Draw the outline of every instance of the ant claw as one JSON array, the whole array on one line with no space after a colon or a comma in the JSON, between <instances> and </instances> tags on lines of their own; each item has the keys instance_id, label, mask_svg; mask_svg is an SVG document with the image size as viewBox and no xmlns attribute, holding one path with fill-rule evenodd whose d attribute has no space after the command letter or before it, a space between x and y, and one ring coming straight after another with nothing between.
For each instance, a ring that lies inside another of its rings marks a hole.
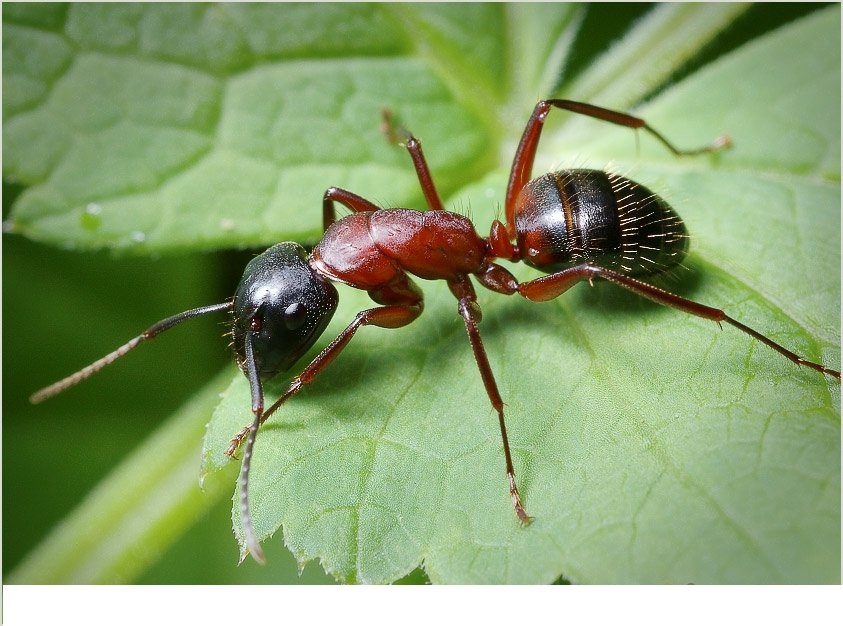
<instances>
[{"instance_id":1,"label":"ant claw","mask_svg":"<svg viewBox=\"0 0 843 626\"><path fill-rule=\"evenodd\" d=\"M415 140L411 133L401 125L396 125L392 111L386 108L382 112L381 131L385 136L387 140L390 144L394 144L405 147L411 142Z\"/></svg>"},{"instance_id":2,"label":"ant claw","mask_svg":"<svg viewBox=\"0 0 843 626\"><path fill-rule=\"evenodd\" d=\"M232 459L238 458L235 456L236 452L249 432L251 426L246 426L234 437L232 438L228 447L225 452L225 455Z\"/></svg>"},{"instance_id":3,"label":"ant claw","mask_svg":"<svg viewBox=\"0 0 843 626\"><path fill-rule=\"evenodd\" d=\"M723 134L718 137L710 144L709 148L711 152L722 150L731 149L734 145L731 138L728 134Z\"/></svg>"}]
</instances>

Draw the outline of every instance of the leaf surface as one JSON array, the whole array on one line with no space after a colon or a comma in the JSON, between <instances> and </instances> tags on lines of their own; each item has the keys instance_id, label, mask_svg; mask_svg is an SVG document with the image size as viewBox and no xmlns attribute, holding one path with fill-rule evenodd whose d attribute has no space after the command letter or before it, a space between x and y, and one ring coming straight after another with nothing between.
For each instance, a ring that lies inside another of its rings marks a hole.
<instances>
[{"instance_id":1,"label":"leaf surface","mask_svg":"<svg viewBox=\"0 0 843 626\"><path fill-rule=\"evenodd\" d=\"M577 582L770 582L831 580L836 576L839 510L839 424L836 384L794 366L738 332L641 302L606 285L584 288L544 306L482 294L484 338L507 407L510 437L521 487L535 524L523 529L516 523L505 486L500 436L449 293L440 286L426 284L427 312L413 327L389 332L365 329L326 376L285 406L262 428L253 468L253 510L259 535L270 535L283 524L285 542L302 562L314 557L342 580L387 583L422 563L434 582L548 582L562 575ZM628 159L636 177L654 187L680 190L682 211L699 243L690 261L691 285L681 293L708 303L728 303L730 315L757 325L785 344L836 363L839 212L838 162L834 162L838 104L817 102L810 120L804 118L805 102L792 99L763 73L744 89L748 97L740 104L721 86L747 77L758 63L776 59L798 93L810 93L835 80L835 64L803 73L801 60L787 61L791 49L812 43L807 58L834 58L828 39L810 32L824 27L819 17L732 54L652 101L642 114L682 145L695 145L726 129L733 134L736 150L716 157L676 161L645 138L638 159L627 131L594 143L594 154ZM248 417L248 384L237 377L212 421L207 448L216 452ZM494 186L500 199L507 172L501 169L452 200L485 216L487 188ZM326 335L336 334L367 301L358 294L343 293L343 305ZM577 133L560 126L544 145L563 144ZM773 125L782 150L760 150ZM781 135L790 133L806 137L789 151ZM795 227L813 238L791 237ZM600 123L586 122L597 136Z\"/></svg>"}]
</instances>

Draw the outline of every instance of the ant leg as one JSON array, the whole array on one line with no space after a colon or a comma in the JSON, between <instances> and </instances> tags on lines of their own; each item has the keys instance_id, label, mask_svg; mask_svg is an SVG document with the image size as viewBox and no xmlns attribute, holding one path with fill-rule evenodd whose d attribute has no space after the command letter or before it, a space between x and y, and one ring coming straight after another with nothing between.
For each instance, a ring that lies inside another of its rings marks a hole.
<instances>
[{"instance_id":1,"label":"ant leg","mask_svg":"<svg viewBox=\"0 0 843 626\"><path fill-rule=\"evenodd\" d=\"M372 325L387 328L397 328L409 324L420 315L423 306L420 298L416 303L389 305L360 312L341 334L316 356L306 368L292 380L286 392L271 406L265 411L255 409L255 419L233 438L226 453L229 457L233 456L241 442L246 438L240 474L238 479L241 522L248 550L256 561L263 564L265 560L252 521L249 507L248 490L251 461L258 428L270 416L288 399L300 391L303 385L310 383L338 356L361 326ZM254 388L252 392L254 402Z\"/></svg>"},{"instance_id":2,"label":"ant leg","mask_svg":"<svg viewBox=\"0 0 843 626\"><path fill-rule=\"evenodd\" d=\"M544 123L549 111L553 107L605 121L613 124L647 131L677 156L687 156L716 151L727 147L731 144L728 136L722 135L706 146L689 150L679 150L660 133L648 125L645 120L625 113L571 100L552 99L539 101L527 123L513 161L505 199L505 208L508 234L514 239L514 213L516 196L532 177L532 171L537 147Z\"/></svg>"},{"instance_id":3,"label":"ant leg","mask_svg":"<svg viewBox=\"0 0 843 626\"><path fill-rule=\"evenodd\" d=\"M383 131L389 141L405 147L410 155L421 187L425 196L428 205L431 210L445 210L437 190L421 147L420 141L405 128L397 128L393 125L391 112L386 109L383 113Z\"/></svg>"},{"instance_id":4,"label":"ant leg","mask_svg":"<svg viewBox=\"0 0 843 626\"><path fill-rule=\"evenodd\" d=\"M470 280L463 276L460 280L448 283L452 292L458 299L458 310L464 321L470 344L488 396L494 408L498 415L503 445L506 467L506 473L509 483L510 494L516 514L522 524L529 524L532 520L523 507L517 487L504 418L503 403L497 387L479 331L478 324L482 316L481 310L476 302L476 294Z\"/></svg>"},{"instance_id":5,"label":"ant leg","mask_svg":"<svg viewBox=\"0 0 843 626\"><path fill-rule=\"evenodd\" d=\"M325 192L323 196L323 233L336 219L335 214L334 201L338 202L355 212L373 212L379 210L379 207L366 199L354 193L344 189L336 187L330 187Z\"/></svg>"},{"instance_id":6,"label":"ant leg","mask_svg":"<svg viewBox=\"0 0 843 626\"><path fill-rule=\"evenodd\" d=\"M260 417L258 427L291 396L298 392L303 384L310 383L317 374L336 358L360 326L371 325L386 328L398 328L409 324L419 316L423 309L423 294L416 284L405 275L401 275L396 281L391 284L369 292L373 300L386 306L365 310L359 313L343 332L330 344L319 353L312 361L291 383L287 391L267 410ZM252 425L246 425L230 442L225 454L233 458L236 451L248 434ZM253 406L255 394L253 389Z\"/></svg>"},{"instance_id":7,"label":"ant leg","mask_svg":"<svg viewBox=\"0 0 843 626\"><path fill-rule=\"evenodd\" d=\"M383 128L388 140L406 147L411 157L420 184L430 209L435 210L444 210L440 197L434 183L419 140L404 128L397 129L393 126L390 112L383 111ZM323 233L336 219L334 202L338 202L355 212L372 212L380 209L377 205L354 193L338 187L330 187L323 196Z\"/></svg>"},{"instance_id":8,"label":"ant leg","mask_svg":"<svg viewBox=\"0 0 843 626\"><path fill-rule=\"evenodd\" d=\"M291 397L300 391L303 385L311 383L315 377L339 355L360 327L370 325L386 328L398 328L409 324L419 316L422 310L421 303L414 305L391 305L365 310L357 314L354 320L325 348L320 352L302 372L291 381L288 388L276 402L260 415L259 425L263 423ZM250 431L252 425L247 425L232 439L225 453L228 457L233 457L239 447Z\"/></svg>"},{"instance_id":9,"label":"ant leg","mask_svg":"<svg viewBox=\"0 0 843 626\"><path fill-rule=\"evenodd\" d=\"M523 296L534 301L542 301L556 298L577 283L586 280L590 282L594 277L602 278L659 304L674 308L696 316L718 322L725 322L760 341L796 364L808 367L840 380L840 372L808 360L792 352L776 342L755 330L728 316L724 311L692 301L612 270L586 263L518 285L517 291Z\"/></svg>"}]
</instances>

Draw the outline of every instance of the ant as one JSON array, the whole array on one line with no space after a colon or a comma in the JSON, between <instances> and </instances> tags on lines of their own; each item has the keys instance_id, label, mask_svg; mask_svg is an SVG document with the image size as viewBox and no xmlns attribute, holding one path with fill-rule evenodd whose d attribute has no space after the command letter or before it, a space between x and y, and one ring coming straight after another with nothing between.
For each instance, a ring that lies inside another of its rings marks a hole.
<instances>
[{"instance_id":1,"label":"ant","mask_svg":"<svg viewBox=\"0 0 843 626\"><path fill-rule=\"evenodd\" d=\"M253 421L233 437L225 454L232 458L243 443L243 461L238 481L240 514L247 546L255 561L265 562L250 516L248 493L251 458L259 426L335 360L361 327L401 328L413 322L423 312L423 294L411 277L446 281L457 303L485 389L499 420L510 497L518 520L525 525L531 521L519 494L505 426L503 403L478 329L481 314L471 277L489 290L506 295L518 294L534 302L554 299L578 283L600 278L655 302L721 324L725 322L765 344L792 361L840 380L840 372L803 358L717 309L689 300L642 281L640 277L656 276L678 266L687 255L689 240L683 221L668 203L647 188L624 177L599 170L567 169L531 178L535 155L546 117L553 107L629 128L645 130L678 157L713 152L730 146L726 136L695 150L680 150L640 118L585 103L555 99L538 101L526 125L514 157L505 197L505 223L494 219L488 237L479 236L469 218L445 210L430 173L420 142L405 129L399 138L410 155L429 210L385 209L347 190L332 186L323 194L323 236L309 255L295 242L278 243L248 262L232 301L191 309L158 322L134 339L90 365L32 395L31 402L39 402L61 392L115 361L143 342L188 319L215 312L232 313L233 348L238 365L250 382ZM284 393L268 408L264 407L263 381L292 367L320 337L337 308L338 294L333 281L366 291L378 306L364 310L292 380ZM547 275L521 283L495 260L522 261ZM385 112L386 134L395 141L399 135ZM336 220L335 202L351 210L351 214Z\"/></svg>"}]
</instances>

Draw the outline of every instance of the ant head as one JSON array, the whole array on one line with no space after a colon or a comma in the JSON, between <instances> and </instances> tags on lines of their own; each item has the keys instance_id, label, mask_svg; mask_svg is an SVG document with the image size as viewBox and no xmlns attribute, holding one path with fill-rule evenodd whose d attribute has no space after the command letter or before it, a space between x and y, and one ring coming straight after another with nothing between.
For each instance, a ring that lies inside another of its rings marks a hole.
<instances>
[{"instance_id":1,"label":"ant head","mask_svg":"<svg viewBox=\"0 0 843 626\"><path fill-rule=\"evenodd\" d=\"M246 336L250 330L256 369L262 378L267 378L280 371L287 370L309 349L322 333L335 312L338 301L338 294L334 286L310 267L305 250L296 242L284 242L273 246L250 261L246 267L234 299L233 345L240 367L246 370Z\"/></svg>"}]
</instances>

